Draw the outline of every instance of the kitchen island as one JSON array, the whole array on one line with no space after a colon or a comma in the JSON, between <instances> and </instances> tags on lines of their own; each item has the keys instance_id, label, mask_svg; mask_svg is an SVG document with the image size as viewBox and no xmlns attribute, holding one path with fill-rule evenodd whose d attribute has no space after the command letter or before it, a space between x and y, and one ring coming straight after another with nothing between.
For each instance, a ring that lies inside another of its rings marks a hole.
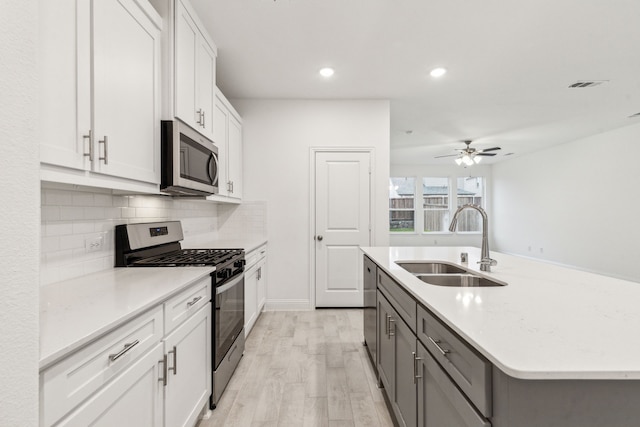
<instances>
[{"instance_id":1,"label":"kitchen island","mask_svg":"<svg viewBox=\"0 0 640 427\"><path fill-rule=\"evenodd\" d=\"M492 252L491 256L499 262L490 272L480 272L477 262L480 258L480 249L467 247L370 247L361 249L377 266L379 283L386 276L416 302L417 310L435 318L490 366L486 387L489 398L481 425L526 427L531 426L635 426L640 420L640 340L638 333L640 322L640 284L523 258ZM485 287L450 287L427 284L397 265L395 261L421 261L442 261L459 266L475 274L504 282L507 286ZM469 253L468 263L460 263L460 252ZM385 328L378 323L379 339ZM420 337L419 318L418 325L416 335Z\"/></svg>"}]
</instances>

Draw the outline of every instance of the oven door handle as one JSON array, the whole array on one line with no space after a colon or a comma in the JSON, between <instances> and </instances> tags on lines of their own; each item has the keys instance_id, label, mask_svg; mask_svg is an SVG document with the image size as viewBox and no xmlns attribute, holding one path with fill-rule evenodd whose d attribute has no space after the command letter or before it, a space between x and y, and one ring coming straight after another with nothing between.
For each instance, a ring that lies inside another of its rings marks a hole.
<instances>
[{"instance_id":1,"label":"oven door handle","mask_svg":"<svg viewBox=\"0 0 640 427\"><path fill-rule=\"evenodd\" d=\"M244 275L245 274L240 274L240 275L230 282L223 285L219 287L216 287L216 295L220 294L224 292L243 281Z\"/></svg>"}]
</instances>

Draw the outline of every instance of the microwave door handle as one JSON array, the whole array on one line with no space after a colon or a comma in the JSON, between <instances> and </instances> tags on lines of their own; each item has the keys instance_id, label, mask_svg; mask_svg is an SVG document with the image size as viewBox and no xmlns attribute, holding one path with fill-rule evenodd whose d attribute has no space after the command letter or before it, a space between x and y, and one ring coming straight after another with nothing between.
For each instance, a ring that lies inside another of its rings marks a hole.
<instances>
[{"instance_id":1,"label":"microwave door handle","mask_svg":"<svg viewBox=\"0 0 640 427\"><path fill-rule=\"evenodd\" d=\"M208 175L211 181L211 184L215 184L218 178L218 169L216 166L215 171L212 170L215 164L217 167L217 159L214 153L211 153L210 156L208 163ZM215 176L211 173L215 172Z\"/></svg>"}]
</instances>

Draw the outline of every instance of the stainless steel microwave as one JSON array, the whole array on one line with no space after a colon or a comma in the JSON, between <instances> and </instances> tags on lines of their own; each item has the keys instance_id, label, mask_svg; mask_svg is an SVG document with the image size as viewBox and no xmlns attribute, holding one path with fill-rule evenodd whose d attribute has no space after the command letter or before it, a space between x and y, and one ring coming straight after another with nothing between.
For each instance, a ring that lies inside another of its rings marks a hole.
<instances>
[{"instance_id":1,"label":"stainless steel microwave","mask_svg":"<svg viewBox=\"0 0 640 427\"><path fill-rule=\"evenodd\" d=\"M211 140L206 138L184 123L176 119L169 121L161 121L161 191L174 195L183 196L204 196L218 193L218 175L219 171L218 150Z\"/></svg>"}]
</instances>

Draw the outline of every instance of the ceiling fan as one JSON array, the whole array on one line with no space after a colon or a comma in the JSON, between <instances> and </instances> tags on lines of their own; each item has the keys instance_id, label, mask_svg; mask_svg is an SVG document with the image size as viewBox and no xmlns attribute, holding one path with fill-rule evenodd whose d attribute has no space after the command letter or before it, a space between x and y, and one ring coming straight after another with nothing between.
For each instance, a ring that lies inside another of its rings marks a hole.
<instances>
[{"instance_id":1,"label":"ceiling fan","mask_svg":"<svg viewBox=\"0 0 640 427\"><path fill-rule=\"evenodd\" d=\"M474 141L470 140L464 140L460 142L466 143L466 147L462 149L456 149L460 152L458 154L435 156L435 158L456 157L455 162L459 165L464 164L468 166L479 163L483 156L495 156L497 153L489 153L492 151L500 150L500 147L495 147L479 150L475 148L470 147L470 144Z\"/></svg>"}]
</instances>

